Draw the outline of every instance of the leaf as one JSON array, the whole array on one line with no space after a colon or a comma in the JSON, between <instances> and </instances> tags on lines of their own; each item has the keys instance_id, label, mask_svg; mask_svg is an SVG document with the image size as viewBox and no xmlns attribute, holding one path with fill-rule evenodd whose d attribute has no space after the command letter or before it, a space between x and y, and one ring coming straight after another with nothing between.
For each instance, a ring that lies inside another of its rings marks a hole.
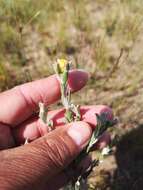
<instances>
[{"instance_id":1,"label":"leaf","mask_svg":"<svg viewBox=\"0 0 143 190\"><path fill-rule=\"evenodd\" d=\"M65 86L67 84L68 76L68 71L66 69L61 75L62 84Z\"/></svg>"},{"instance_id":2,"label":"leaf","mask_svg":"<svg viewBox=\"0 0 143 190\"><path fill-rule=\"evenodd\" d=\"M97 120L97 125L94 131L93 132L92 136L86 150L88 154L91 150L91 149L93 146L99 139L104 132L110 127L116 124L117 123L117 119L115 119L111 121L108 119L108 113L103 113L100 115L96 114Z\"/></svg>"},{"instance_id":3,"label":"leaf","mask_svg":"<svg viewBox=\"0 0 143 190\"><path fill-rule=\"evenodd\" d=\"M74 121L73 112L69 110L67 110L65 114L66 121L69 123Z\"/></svg>"},{"instance_id":4,"label":"leaf","mask_svg":"<svg viewBox=\"0 0 143 190\"><path fill-rule=\"evenodd\" d=\"M102 126L101 120L99 115L97 114L96 113L97 121L97 125L94 131L93 132L92 136L89 143L87 147L87 151L86 149L87 153L88 153L93 146L98 140L98 137L101 129L100 129Z\"/></svg>"},{"instance_id":5,"label":"leaf","mask_svg":"<svg viewBox=\"0 0 143 190\"><path fill-rule=\"evenodd\" d=\"M42 121L46 124L47 124L47 118L48 108L43 104L45 103L40 102L39 105L40 110L39 113L39 117L41 120Z\"/></svg>"}]
</instances>

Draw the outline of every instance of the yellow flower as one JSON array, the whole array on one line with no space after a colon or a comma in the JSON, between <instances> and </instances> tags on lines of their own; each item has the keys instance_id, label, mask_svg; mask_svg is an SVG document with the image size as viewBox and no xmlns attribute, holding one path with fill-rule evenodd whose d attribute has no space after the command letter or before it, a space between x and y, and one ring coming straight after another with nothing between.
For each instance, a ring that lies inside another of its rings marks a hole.
<instances>
[{"instance_id":1,"label":"yellow flower","mask_svg":"<svg viewBox=\"0 0 143 190\"><path fill-rule=\"evenodd\" d=\"M68 63L69 62L65 59L57 59L57 62L61 73L63 73L66 68L66 67Z\"/></svg>"}]
</instances>

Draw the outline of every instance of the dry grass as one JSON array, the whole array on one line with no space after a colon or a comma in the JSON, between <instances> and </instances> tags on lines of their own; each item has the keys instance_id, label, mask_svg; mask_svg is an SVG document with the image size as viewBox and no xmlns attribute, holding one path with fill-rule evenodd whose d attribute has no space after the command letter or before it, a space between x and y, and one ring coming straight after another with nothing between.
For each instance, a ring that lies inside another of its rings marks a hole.
<instances>
[{"instance_id":1,"label":"dry grass","mask_svg":"<svg viewBox=\"0 0 143 190\"><path fill-rule=\"evenodd\" d=\"M72 59L74 65L79 68L83 68L90 72L91 78L87 87L82 90L80 94L74 95L74 101L84 104L106 104L110 106L114 109L115 114L119 116L120 120L120 125L118 131L122 135L128 131L131 126L135 127L142 123L143 113L142 115L143 105L143 87L142 83L143 79L142 71L143 65L143 13L143 1L141 0L88 0L72 0L74 1L59 0L55 1L51 0L43 0L39 1L33 0L1 0L0 5L0 91L4 90L18 84L46 76L52 73L52 64L57 57L66 57ZM133 186L126 186L121 182L120 178L126 182L126 175L117 175L114 185L109 178L110 171L116 169L110 166L108 167L104 166L109 175L102 173L102 167L96 175L96 179L101 179L96 183L91 179L91 185L93 181L93 190L96 186L100 189L127 189ZM139 145L132 141L129 134L130 143L134 145L134 150L139 150ZM112 157L118 164L120 155L116 155ZM124 52L117 63L121 50ZM109 158L108 163L112 164L112 159ZM125 167L126 172L132 175ZM130 177L131 184L134 178ZM134 155L138 154L137 151L134 151ZM120 167L121 172L124 169ZM112 76L108 75L112 72ZM124 131L122 126L125 127Z\"/></svg>"}]
</instances>

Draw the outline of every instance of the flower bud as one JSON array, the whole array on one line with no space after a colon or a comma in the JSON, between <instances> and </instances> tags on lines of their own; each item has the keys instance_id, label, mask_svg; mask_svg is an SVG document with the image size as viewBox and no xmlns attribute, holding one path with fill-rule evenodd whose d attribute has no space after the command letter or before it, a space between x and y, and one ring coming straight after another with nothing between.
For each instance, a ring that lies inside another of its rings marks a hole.
<instances>
[{"instance_id":1,"label":"flower bud","mask_svg":"<svg viewBox=\"0 0 143 190\"><path fill-rule=\"evenodd\" d=\"M62 73L67 69L68 61L65 59L57 59L57 62L60 73Z\"/></svg>"}]
</instances>

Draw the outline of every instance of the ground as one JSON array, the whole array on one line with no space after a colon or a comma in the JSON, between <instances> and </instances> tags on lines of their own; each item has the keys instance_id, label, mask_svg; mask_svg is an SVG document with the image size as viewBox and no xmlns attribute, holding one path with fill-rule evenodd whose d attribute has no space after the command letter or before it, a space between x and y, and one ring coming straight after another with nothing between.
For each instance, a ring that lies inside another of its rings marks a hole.
<instances>
[{"instance_id":1,"label":"ground","mask_svg":"<svg viewBox=\"0 0 143 190\"><path fill-rule=\"evenodd\" d=\"M0 90L2 91L22 83L47 76L53 73L52 64L58 58L64 57L72 60L74 66L88 71L90 75L90 79L86 87L73 97L75 103L84 104L105 104L110 106L114 110L114 114L119 118L119 123L114 132L120 136L119 141L112 155L93 172L89 179L90 188L100 190L105 189L120 190L133 189L141 190L143 187L143 180L142 176L143 172L143 142L142 138L143 106L143 77L142 73L143 63L143 14L143 0L72 0L74 1L58 0L54 1L50 0L43 0L39 1L33 0L0 0Z\"/></svg>"}]
</instances>

